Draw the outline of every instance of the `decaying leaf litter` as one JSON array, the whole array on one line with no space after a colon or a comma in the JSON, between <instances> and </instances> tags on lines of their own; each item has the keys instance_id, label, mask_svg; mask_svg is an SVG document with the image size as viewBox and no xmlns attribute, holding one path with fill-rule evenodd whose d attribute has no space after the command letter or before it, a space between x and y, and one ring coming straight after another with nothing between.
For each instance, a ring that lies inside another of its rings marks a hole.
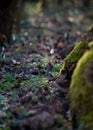
<instances>
[{"instance_id":1,"label":"decaying leaf litter","mask_svg":"<svg viewBox=\"0 0 93 130\"><path fill-rule=\"evenodd\" d=\"M10 47L2 47L0 55L0 126L1 130L7 130L11 129L16 130L16 129L21 130L26 129L39 130L71 130L70 110L68 101L66 99L66 95L68 91L69 86L63 82L63 85L61 82L61 86L57 84L53 80L58 76L60 68L62 64L64 59L67 55L73 48L78 42L81 38L84 32L86 31L84 27L87 29L87 26L91 25L92 21L85 16L84 12L76 8L71 8L67 11L67 7L62 7L68 12L65 17L65 11L59 10L61 9L50 11L41 12L32 16L28 11L28 18L24 18L21 22L21 30L20 34L16 34L16 29L14 26L13 39L13 45ZM64 77L62 77L62 81L64 81Z\"/></svg>"}]
</instances>

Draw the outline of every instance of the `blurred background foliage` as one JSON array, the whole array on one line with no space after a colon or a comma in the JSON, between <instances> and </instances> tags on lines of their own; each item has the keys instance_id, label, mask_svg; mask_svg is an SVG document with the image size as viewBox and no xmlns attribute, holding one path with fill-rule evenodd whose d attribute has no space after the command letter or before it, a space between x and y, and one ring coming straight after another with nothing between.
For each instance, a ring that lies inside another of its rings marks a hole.
<instances>
[{"instance_id":1,"label":"blurred background foliage","mask_svg":"<svg viewBox=\"0 0 93 130\"><path fill-rule=\"evenodd\" d=\"M70 9L68 8L72 8L73 11L73 8L78 8L86 12L86 14L89 18L93 19L93 0L77 0L79 1L75 0L16 0L18 1L14 0L10 0L6 1L7 0L1 0L0 3L0 18L1 16L0 23L0 42L2 43L3 41L6 42L6 38L9 44L11 40L12 31L14 23L15 23L16 27L16 28L17 33L20 32L20 22L23 17L24 16L26 17L29 13L30 17L32 15L36 15L41 12L48 12L49 14L49 11L54 13L54 11L58 10L58 9L64 12L64 7L67 7L67 11ZM66 11L65 18L67 14L67 12ZM28 13L25 12L29 11L28 12ZM24 14L25 14L27 15L23 15ZM54 15L53 13L52 15Z\"/></svg>"},{"instance_id":2,"label":"blurred background foliage","mask_svg":"<svg viewBox=\"0 0 93 130\"><path fill-rule=\"evenodd\" d=\"M93 0L77 0L79 1L75 0L23 0L23 2L27 2L34 3L38 4L38 2L42 9L44 9L49 7L52 8L56 6L54 5L58 6L56 5L61 6L63 6L65 4L72 5L72 7L73 9L73 6L84 7L82 8L87 8L91 6L92 8Z\"/></svg>"}]
</instances>

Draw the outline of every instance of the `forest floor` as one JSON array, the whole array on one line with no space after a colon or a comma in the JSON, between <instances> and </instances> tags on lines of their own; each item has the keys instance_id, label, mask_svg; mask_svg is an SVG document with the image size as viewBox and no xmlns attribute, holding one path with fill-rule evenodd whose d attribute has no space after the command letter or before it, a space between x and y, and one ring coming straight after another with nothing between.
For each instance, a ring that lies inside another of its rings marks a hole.
<instances>
[{"instance_id":1,"label":"forest floor","mask_svg":"<svg viewBox=\"0 0 93 130\"><path fill-rule=\"evenodd\" d=\"M71 114L68 101L67 102L66 97L69 87L64 84L60 86L52 79L58 76L61 67L64 59L67 55L80 40L85 32L89 29L90 25L92 25L92 19L88 18L86 13L78 8L71 8L62 7L55 10L50 10L36 14L32 15L32 14L26 12L27 17L24 18L21 22L21 30L20 34L17 34L15 28L13 35L13 42L11 47L2 47L0 55L0 130L41 130L72 130L71 125Z\"/></svg>"}]
</instances>

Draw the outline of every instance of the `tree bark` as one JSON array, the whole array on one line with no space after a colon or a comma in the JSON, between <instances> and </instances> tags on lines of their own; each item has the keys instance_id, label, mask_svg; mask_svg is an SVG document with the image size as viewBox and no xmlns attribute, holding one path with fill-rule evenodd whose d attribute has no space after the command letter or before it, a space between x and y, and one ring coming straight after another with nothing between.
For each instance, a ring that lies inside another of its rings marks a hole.
<instances>
[{"instance_id":1,"label":"tree bark","mask_svg":"<svg viewBox=\"0 0 93 130\"><path fill-rule=\"evenodd\" d=\"M68 98L70 101L71 105L73 130L77 130L80 125L84 125L84 130L92 130L93 128L93 70L92 72L93 68L93 26L84 36L79 43L75 47L71 52L65 59L62 67L61 70L59 78L57 79L56 80L56 81L60 86L65 87L65 83L66 82L57 80L59 79L61 80L62 75L65 76L65 81L70 81L68 85L69 89L68 94ZM61 83L62 82L64 83Z\"/></svg>"},{"instance_id":2,"label":"tree bark","mask_svg":"<svg viewBox=\"0 0 93 130\"><path fill-rule=\"evenodd\" d=\"M73 71L75 68L77 63L81 57L88 48L88 43L92 41L93 41L93 26L83 37L80 42L76 45L69 55L64 59L64 64L63 62L62 67L60 71L59 75L66 74L67 76L66 75L67 80L70 79L71 79L71 74L72 76Z\"/></svg>"},{"instance_id":3,"label":"tree bark","mask_svg":"<svg viewBox=\"0 0 93 130\"><path fill-rule=\"evenodd\" d=\"M8 1L4 0L1 0L0 3L0 35L1 33L3 37L4 35L7 39L8 43L10 43L12 34L13 25L15 18L16 15L15 15L17 12L18 5L20 0L6 0Z\"/></svg>"}]
</instances>

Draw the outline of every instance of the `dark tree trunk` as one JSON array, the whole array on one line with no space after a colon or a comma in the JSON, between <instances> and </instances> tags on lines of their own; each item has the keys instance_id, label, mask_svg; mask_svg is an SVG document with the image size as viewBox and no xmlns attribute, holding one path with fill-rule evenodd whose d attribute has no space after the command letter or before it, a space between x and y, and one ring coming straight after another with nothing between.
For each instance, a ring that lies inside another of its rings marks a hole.
<instances>
[{"instance_id":1,"label":"dark tree trunk","mask_svg":"<svg viewBox=\"0 0 93 130\"><path fill-rule=\"evenodd\" d=\"M91 1L89 0L82 0L83 6L88 7L90 6Z\"/></svg>"},{"instance_id":2,"label":"dark tree trunk","mask_svg":"<svg viewBox=\"0 0 93 130\"><path fill-rule=\"evenodd\" d=\"M16 14L18 5L20 0L0 0L0 35L1 33L3 37L4 35L7 39L8 43L10 43L11 39L13 24L14 20L16 15L14 14Z\"/></svg>"},{"instance_id":3,"label":"dark tree trunk","mask_svg":"<svg viewBox=\"0 0 93 130\"><path fill-rule=\"evenodd\" d=\"M58 4L61 5L62 5L63 1L64 0L58 0Z\"/></svg>"},{"instance_id":4,"label":"dark tree trunk","mask_svg":"<svg viewBox=\"0 0 93 130\"><path fill-rule=\"evenodd\" d=\"M41 0L42 4L42 9L45 9L48 5L48 1L46 0Z\"/></svg>"}]
</instances>

